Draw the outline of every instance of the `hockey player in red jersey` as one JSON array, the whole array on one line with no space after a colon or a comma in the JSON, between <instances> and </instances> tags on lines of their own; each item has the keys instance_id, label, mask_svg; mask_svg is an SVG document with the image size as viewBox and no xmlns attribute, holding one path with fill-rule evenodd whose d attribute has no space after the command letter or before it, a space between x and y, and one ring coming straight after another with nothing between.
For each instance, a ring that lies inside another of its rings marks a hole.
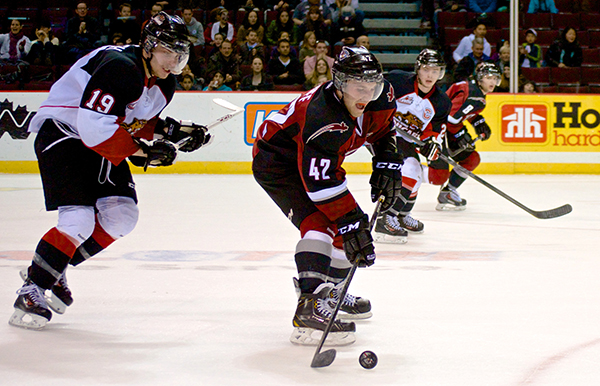
<instances>
[{"instance_id":1,"label":"hockey player in red jersey","mask_svg":"<svg viewBox=\"0 0 600 386\"><path fill-rule=\"evenodd\" d=\"M313 89L290 103L260 126L253 150L253 173L257 181L301 233L301 238L296 247L295 259L299 275L298 284L300 293L293 321L294 330L290 339L293 343L309 345L318 343L320 335L313 332L325 329L335 302L342 301L341 312L338 316L343 319L369 317L371 306L369 300L348 295L340 301L339 293L352 262L359 258L360 266L371 266L376 259L367 217L348 189L343 164L345 157L354 152L366 142L373 147L373 172L370 180L372 201L384 194L383 210L387 210L393 205L399 193L401 182L401 159L397 151L392 119L395 109L393 90L389 83L383 79L381 66L373 54L362 47L344 47L333 67L333 80ZM355 323L339 319L333 326L326 343L340 345L354 342Z\"/></svg>"},{"instance_id":2,"label":"hockey player in red jersey","mask_svg":"<svg viewBox=\"0 0 600 386\"><path fill-rule=\"evenodd\" d=\"M138 166L168 166L174 162L178 150L193 151L206 143L210 137L203 126L182 127L181 123L170 118L164 121L157 117L173 98L176 81L174 75L180 73L188 59L190 42L185 22L161 11L146 24L142 38L142 46L103 46L77 61L63 77L55 83L30 124L29 131L37 133L35 143L47 210L58 210L58 223L43 236L37 245L31 266L20 273L26 283L17 291L18 296L14 304L15 310L8 323L15 326L36 329L43 328L53 315L50 309L62 314L73 300L66 281L65 272L68 264L77 265L106 248L116 240L130 233L137 223L138 211L135 187L126 158ZM47 299L45 290L51 290Z\"/></svg>"},{"instance_id":3,"label":"hockey player in red jersey","mask_svg":"<svg viewBox=\"0 0 600 386\"><path fill-rule=\"evenodd\" d=\"M425 146L419 149L416 145L398 136L398 147L404 159L402 170L402 196L388 212L378 217L375 229L375 240L379 242L396 243L403 243L407 242L408 231L418 233L423 232L424 226L421 222L413 218L410 213L415 203L424 174L420 160L419 153L430 162L437 159L445 133L447 117L450 111L451 104L448 98L436 85L437 81L443 78L446 66L442 57L437 51L430 49L425 49L418 55L415 66L415 74L402 71L392 71L386 78L394 87L397 111L394 119L397 130L401 130L425 142Z\"/></svg>"},{"instance_id":4,"label":"hockey player in red jersey","mask_svg":"<svg viewBox=\"0 0 600 386\"><path fill-rule=\"evenodd\" d=\"M452 102L452 109L448 119L448 126L444 148L444 153L448 155L467 170L472 171L480 164L480 155L475 149L473 140L464 124L466 120L473 126L478 137L484 141L490 139L491 129L480 114L486 106L486 95L494 90L501 80L501 73L493 63L481 63L476 70L476 79L455 83L446 92ZM438 196L436 209L441 211L448 210L466 210L466 200L462 199L457 191L458 187L464 182L467 176L454 169L450 173L448 164L440 159L429 164L428 179L431 184L443 186Z\"/></svg>"}]
</instances>

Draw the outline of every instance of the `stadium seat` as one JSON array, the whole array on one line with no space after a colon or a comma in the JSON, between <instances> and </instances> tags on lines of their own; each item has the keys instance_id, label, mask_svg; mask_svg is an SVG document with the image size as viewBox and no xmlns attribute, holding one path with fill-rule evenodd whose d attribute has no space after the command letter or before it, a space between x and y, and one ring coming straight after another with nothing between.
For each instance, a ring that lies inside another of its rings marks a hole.
<instances>
[{"instance_id":1,"label":"stadium seat","mask_svg":"<svg viewBox=\"0 0 600 386\"><path fill-rule=\"evenodd\" d=\"M540 92L541 93L557 93L558 91L558 86L552 85L538 85L538 89Z\"/></svg>"},{"instance_id":2,"label":"stadium seat","mask_svg":"<svg viewBox=\"0 0 600 386\"><path fill-rule=\"evenodd\" d=\"M459 43L463 37L469 34L470 33L463 28L445 28L444 31L444 44L447 46L453 45Z\"/></svg>"},{"instance_id":3,"label":"stadium seat","mask_svg":"<svg viewBox=\"0 0 600 386\"><path fill-rule=\"evenodd\" d=\"M466 13L464 12L440 12L438 15L438 21L440 28L452 27L457 28L465 28L467 22Z\"/></svg>"},{"instance_id":4,"label":"stadium seat","mask_svg":"<svg viewBox=\"0 0 600 386\"><path fill-rule=\"evenodd\" d=\"M559 12L566 12L568 13L573 12L572 0L555 0L555 5Z\"/></svg>"},{"instance_id":5,"label":"stadium seat","mask_svg":"<svg viewBox=\"0 0 600 386\"><path fill-rule=\"evenodd\" d=\"M576 67L562 67L564 68L556 67L550 67L550 77L551 83L559 85L573 85L581 83L581 72L580 68Z\"/></svg>"},{"instance_id":6,"label":"stadium seat","mask_svg":"<svg viewBox=\"0 0 600 386\"><path fill-rule=\"evenodd\" d=\"M558 92L560 93L575 94L583 93L587 93L590 91L589 90L588 86L576 85L572 86L558 86Z\"/></svg>"},{"instance_id":7,"label":"stadium seat","mask_svg":"<svg viewBox=\"0 0 600 386\"><path fill-rule=\"evenodd\" d=\"M582 67L581 70L581 83L584 84L591 85L600 86L600 67Z\"/></svg>"},{"instance_id":8,"label":"stadium seat","mask_svg":"<svg viewBox=\"0 0 600 386\"><path fill-rule=\"evenodd\" d=\"M595 66L600 66L600 49L596 48L587 48L582 50L583 54L583 62L582 66L584 67Z\"/></svg>"},{"instance_id":9,"label":"stadium seat","mask_svg":"<svg viewBox=\"0 0 600 386\"><path fill-rule=\"evenodd\" d=\"M600 30L600 13L586 13L582 12L580 15L581 21L581 29L582 31L591 30Z\"/></svg>"},{"instance_id":10,"label":"stadium seat","mask_svg":"<svg viewBox=\"0 0 600 386\"><path fill-rule=\"evenodd\" d=\"M579 13L562 13L552 14L552 29L563 31L562 30L567 27L573 27L576 31L580 30L581 22L580 18Z\"/></svg>"},{"instance_id":11,"label":"stadium seat","mask_svg":"<svg viewBox=\"0 0 600 386\"><path fill-rule=\"evenodd\" d=\"M294 92L297 92L302 91L300 92L306 91L303 85L274 85L274 91Z\"/></svg>"},{"instance_id":12,"label":"stadium seat","mask_svg":"<svg viewBox=\"0 0 600 386\"><path fill-rule=\"evenodd\" d=\"M508 40L510 35L510 30L508 29L489 29L488 31L487 29L486 40L489 42L492 47L492 51L495 51L497 44L503 40Z\"/></svg>"},{"instance_id":13,"label":"stadium seat","mask_svg":"<svg viewBox=\"0 0 600 386\"><path fill-rule=\"evenodd\" d=\"M549 30L551 27L551 13L526 13L524 16L523 29L526 30L532 28L538 30Z\"/></svg>"},{"instance_id":14,"label":"stadium seat","mask_svg":"<svg viewBox=\"0 0 600 386\"><path fill-rule=\"evenodd\" d=\"M276 20L278 13L277 11L270 10L266 10L268 11L265 11L264 16L265 28L268 28L272 21Z\"/></svg>"},{"instance_id":15,"label":"stadium seat","mask_svg":"<svg viewBox=\"0 0 600 386\"><path fill-rule=\"evenodd\" d=\"M594 94L600 94L600 85L590 85L589 88L589 93Z\"/></svg>"},{"instance_id":16,"label":"stadium seat","mask_svg":"<svg viewBox=\"0 0 600 386\"><path fill-rule=\"evenodd\" d=\"M590 47L595 47L600 48L600 30L588 30L587 32L589 44L587 45Z\"/></svg>"},{"instance_id":17,"label":"stadium seat","mask_svg":"<svg viewBox=\"0 0 600 386\"><path fill-rule=\"evenodd\" d=\"M546 85L550 84L550 67L533 68L529 68L523 67L521 69L521 73L526 79L534 82L539 85Z\"/></svg>"},{"instance_id":18,"label":"stadium seat","mask_svg":"<svg viewBox=\"0 0 600 386\"><path fill-rule=\"evenodd\" d=\"M540 30L542 31L537 31L537 37L536 44L538 44L541 46L548 46L552 44L555 40L559 38L560 34L560 32L556 30L548 30L550 31Z\"/></svg>"},{"instance_id":19,"label":"stadium seat","mask_svg":"<svg viewBox=\"0 0 600 386\"><path fill-rule=\"evenodd\" d=\"M499 29L505 29L510 28L510 16L509 12L496 12L492 14L489 15L495 20L496 28Z\"/></svg>"}]
</instances>

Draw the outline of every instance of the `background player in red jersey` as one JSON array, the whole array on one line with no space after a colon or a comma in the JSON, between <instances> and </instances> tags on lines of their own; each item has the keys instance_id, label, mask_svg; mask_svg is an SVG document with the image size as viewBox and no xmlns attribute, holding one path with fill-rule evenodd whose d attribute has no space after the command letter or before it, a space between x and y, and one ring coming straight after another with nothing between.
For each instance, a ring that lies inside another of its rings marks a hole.
<instances>
[{"instance_id":1,"label":"background player in red jersey","mask_svg":"<svg viewBox=\"0 0 600 386\"><path fill-rule=\"evenodd\" d=\"M480 114L486 106L486 94L491 93L501 80L501 74L498 68L492 63L481 63L476 70L476 79L455 83L446 92L452 102L452 109L448 119L446 139L444 145L444 153L451 156L458 163L469 171L473 171L480 164L480 155L475 149L473 140L464 124L466 120L473 126L478 136L484 141L489 139L491 135L491 129ZM450 173L448 164L440 159L429 163L428 179L431 184L438 185L443 185L448 182L440 191L438 198L437 210L466 210L466 200L462 199L457 191L458 187L464 182L467 176L454 169Z\"/></svg>"},{"instance_id":2,"label":"background player in red jersey","mask_svg":"<svg viewBox=\"0 0 600 386\"><path fill-rule=\"evenodd\" d=\"M53 315L50 309L62 314L73 300L65 278L67 264L77 265L101 251L134 229L138 218L137 198L134 184L126 158L139 166L167 166L173 163L177 155L177 146L173 143L187 137L178 150L193 151L205 144L210 137L204 127L194 125L182 131L182 124L168 117L165 122L157 117L172 99L176 81L173 75L181 72L187 61L190 43L186 26L180 18L160 12L146 24L142 39L143 46L112 47L108 46L95 50L75 63L71 68L53 87L30 124L29 131L36 132L35 147L43 185L47 210L58 210L58 224L43 236L36 248L31 266L20 274L25 281L14 304L15 310L8 323L15 326L36 329L43 328ZM51 290L51 296L46 301L45 290Z\"/></svg>"},{"instance_id":3,"label":"background player in red jersey","mask_svg":"<svg viewBox=\"0 0 600 386\"><path fill-rule=\"evenodd\" d=\"M334 79L297 98L260 126L253 150L253 176L295 226L300 230L301 238L296 248L295 258L299 276L298 285L300 294L293 320L294 331L290 339L294 344L318 344L320 334L312 334L317 330L324 330L335 302L342 301L340 317L344 319L371 317L369 300L348 295L342 300L337 298L352 262L359 258L361 267L374 264L375 256L367 215L361 209L348 189L343 164L345 157L355 151L367 141L373 148L372 200L376 200L381 195L386 196L381 210L387 210L393 205L399 193L401 180L401 159L397 151L392 119L395 110L393 90L389 83L383 79L381 66L373 54L364 48L344 47L332 69ZM329 344L348 344L354 342L355 325L351 322L335 321L327 340Z\"/></svg>"},{"instance_id":4,"label":"background player in red jersey","mask_svg":"<svg viewBox=\"0 0 600 386\"><path fill-rule=\"evenodd\" d=\"M425 142L423 148L418 148L415 144L398 137L398 147L404 160L402 171L402 199L397 200L393 208L379 217L375 227L375 240L380 242L397 243L407 243L407 230L417 233L423 232L425 226L419 221L414 219L411 215L424 174L420 160L419 153L430 162L437 159L446 129L447 117L450 111L451 104L448 98L436 85L437 81L443 78L446 66L442 56L437 51L430 49L425 49L418 55L415 65L415 72L393 71L386 77L392 84L395 92L396 106L395 122L397 130L405 132Z\"/></svg>"}]
</instances>

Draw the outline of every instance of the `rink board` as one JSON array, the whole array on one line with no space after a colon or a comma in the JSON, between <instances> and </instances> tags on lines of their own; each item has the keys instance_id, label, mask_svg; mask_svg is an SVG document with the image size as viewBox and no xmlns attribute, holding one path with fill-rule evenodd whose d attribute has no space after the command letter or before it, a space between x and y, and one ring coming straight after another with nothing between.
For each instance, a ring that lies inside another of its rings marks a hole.
<instances>
[{"instance_id":1,"label":"rink board","mask_svg":"<svg viewBox=\"0 0 600 386\"><path fill-rule=\"evenodd\" d=\"M600 173L600 95L590 95L492 94L487 97L487 106L484 114L493 132L492 139L476 144L482 160L477 172L489 174L538 173ZM150 169L148 173L207 173L234 174L251 172L251 149L259 126L267 117L301 94L297 93L233 92L226 93L203 92L177 92L173 101L161 116L170 116L203 124L207 124L230 112L212 102L213 98L222 98L244 108L245 112L213 129L214 141L210 146L193 153L181 153L174 167ZM37 165L33 147L34 135L28 135L25 130L30 120L46 97L48 92L4 92L0 93L1 108L0 117L0 173L37 173ZM344 166L349 173L367 173L371 170L369 154L364 148L348 157ZM142 172L135 167L133 172Z\"/></svg>"}]
</instances>

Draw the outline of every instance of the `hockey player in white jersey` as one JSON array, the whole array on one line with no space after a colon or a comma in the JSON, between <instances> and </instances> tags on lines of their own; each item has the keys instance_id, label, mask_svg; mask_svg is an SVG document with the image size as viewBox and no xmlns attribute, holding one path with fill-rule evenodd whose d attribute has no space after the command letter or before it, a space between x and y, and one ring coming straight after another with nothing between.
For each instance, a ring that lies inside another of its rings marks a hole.
<instances>
[{"instance_id":1,"label":"hockey player in white jersey","mask_svg":"<svg viewBox=\"0 0 600 386\"><path fill-rule=\"evenodd\" d=\"M407 230L416 233L423 232L424 226L421 222L413 218L410 213L415 203L418 191L424 176L419 157L419 153L425 157L429 162L437 159L441 148L442 140L445 134L447 118L451 108L451 103L447 95L437 88L436 83L444 77L446 65L442 57L437 51L430 49L425 49L418 55L415 66L415 74L402 71L393 71L386 78L394 88L396 103L396 111L394 119L396 130L402 130L424 142L424 146L420 148L398 136L397 141L399 150L403 156L401 196L390 210L379 217L374 230L375 241L393 243L405 243L409 239Z\"/></svg>"},{"instance_id":2,"label":"hockey player in white jersey","mask_svg":"<svg viewBox=\"0 0 600 386\"><path fill-rule=\"evenodd\" d=\"M133 45L122 47L107 46L97 49L75 63L65 75L55 83L30 124L29 131L36 133L35 148L44 190L46 210L58 210L58 223L43 236L38 244L30 267L21 273L26 283L18 290L10 325L35 329L43 328L52 316L51 309L62 314L73 300L66 281L65 272L68 264L77 265L104 249L133 230L138 220L137 197L127 158L136 166L168 166L174 162L178 151L193 151L207 143L210 137L203 126L182 127L182 123L170 118L163 120L157 117L171 100L175 89L175 74L180 73L187 62L190 46L187 29L182 19L161 12L150 20L143 31L142 46ZM47 299L45 291L51 291Z\"/></svg>"}]
</instances>

